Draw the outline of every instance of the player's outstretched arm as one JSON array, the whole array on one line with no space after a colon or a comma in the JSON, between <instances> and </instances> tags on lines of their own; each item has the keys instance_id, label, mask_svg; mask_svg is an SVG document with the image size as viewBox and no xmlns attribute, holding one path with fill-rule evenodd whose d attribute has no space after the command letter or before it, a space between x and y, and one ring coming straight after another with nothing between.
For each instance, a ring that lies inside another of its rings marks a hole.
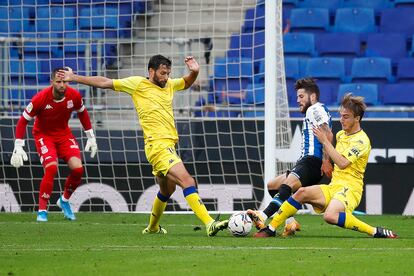
<instances>
[{"instance_id":1,"label":"player's outstretched arm","mask_svg":"<svg viewBox=\"0 0 414 276\"><path fill-rule=\"evenodd\" d=\"M184 82L185 80L185 85L184 89L191 87L191 86L197 78L199 71L199 65L197 61L191 56L187 56L184 61L188 68L190 72L187 75L183 76Z\"/></svg>"},{"instance_id":2,"label":"player's outstretched arm","mask_svg":"<svg viewBox=\"0 0 414 276\"><path fill-rule=\"evenodd\" d=\"M113 80L105 77L99 76L81 76L74 73L70 67L64 67L67 69L58 71L58 77L62 77L64 81L71 82L75 82L99 88L108 89L114 89L113 82Z\"/></svg>"}]
</instances>

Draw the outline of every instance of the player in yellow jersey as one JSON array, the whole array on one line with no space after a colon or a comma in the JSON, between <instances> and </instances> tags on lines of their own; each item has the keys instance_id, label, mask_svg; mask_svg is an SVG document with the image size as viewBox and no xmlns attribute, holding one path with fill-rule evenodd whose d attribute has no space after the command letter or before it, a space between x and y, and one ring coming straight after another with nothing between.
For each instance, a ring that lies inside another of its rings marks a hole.
<instances>
[{"instance_id":1,"label":"player in yellow jersey","mask_svg":"<svg viewBox=\"0 0 414 276\"><path fill-rule=\"evenodd\" d=\"M166 230L159 225L160 219L166 207L168 200L175 190L177 184L181 187L187 202L196 215L206 225L207 236L215 236L218 231L227 228L228 221L216 221L209 214L198 193L194 179L187 171L181 159L177 154L175 148L178 138L172 106L174 93L189 88L197 78L199 71L199 63L191 56L186 57L184 61L189 71L184 77L170 80L171 66L171 60L161 55L156 55L150 58L148 65L149 78L135 76L115 80L99 76L82 76L74 74L70 68L58 73L67 81L76 82L95 87L111 89L129 94L135 106L144 135L146 157L153 168L153 173L161 189L154 200L149 225L143 230L143 234L150 234L154 233L167 234Z\"/></svg>"},{"instance_id":2,"label":"player in yellow jersey","mask_svg":"<svg viewBox=\"0 0 414 276\"><path fill-rule=\"evenodd\" d=\"M276 236L276 229L289 217L295 214L301 207L303 203L309 203L314 207L315 211L320 213L324 212L323 218L327 223L336 225L340 227L365 233L376 238L395 238L398 236L391 231L380 227L373 227L357 219L352 213L355 208L359 205L363 190L363 179L371 147L370 141L368 137L361 127L360 123L366 109L366 106L362 97L356 97L351 94L346 94L342 100L340 108L340 121L343 129L336 134L336 148L334 148L330 141L331 132L328 133L320 128L313 128L314 134L323 145L325 151L334 162L334 168L330 185L319 185L299 188L295 194L282 204L278 212L267 227L256 233L253 237L262 238Z\"/></svg>"}]
</instances>

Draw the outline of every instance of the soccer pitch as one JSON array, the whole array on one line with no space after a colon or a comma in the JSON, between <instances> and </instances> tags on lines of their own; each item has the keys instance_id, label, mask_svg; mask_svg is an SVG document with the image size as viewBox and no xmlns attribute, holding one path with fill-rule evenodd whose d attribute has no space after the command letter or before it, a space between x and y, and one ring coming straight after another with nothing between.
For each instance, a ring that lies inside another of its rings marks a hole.
<instances>
[{"instance_id":1,"label":"soccer pitch","mask_svg":"<svg viewBox=\"0 0 414 276\"><path fill-rule=\"evenodd\" d=\"M168 235L142 235L141 231L146 226L148 214L78 213L76 222L65 221L60 213L50 213L48 223L36 223L34 213L7 214L3 213L0 217L0 275L179 275L222 275L226 274L251 275L285 275L289 274L318 275L381 275L385 274L398 275L410 275L414 269L414 217L392 216L362 216L363 220L373 225L384 225L398 233L399 239L373 239L363 234L327 225L320 216L302 215L297 217L304 229L294 237L284 238L255 239L250 236L243 238L232 237L228 231L221 232L215 237L210 238L206 236L204 227L197 231L193 229L201 225L194 215L163 215L162 224L168 231Z\"/></svg>"}]
</instances>

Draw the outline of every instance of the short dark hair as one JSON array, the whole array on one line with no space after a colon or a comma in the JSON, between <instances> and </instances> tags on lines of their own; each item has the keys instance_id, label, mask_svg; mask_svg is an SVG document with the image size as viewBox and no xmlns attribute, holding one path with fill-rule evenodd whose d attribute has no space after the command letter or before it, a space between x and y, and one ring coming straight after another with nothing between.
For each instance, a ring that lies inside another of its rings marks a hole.
<instances>
[{"instance_id":1,"label":"short dark hair","mask_svg":"<svg viewBox=\"0 0 414 276\"><path fill-rule=\"evenodd\" d=\"M352 93L347 93L343 98L341 102L341 107L349 110L353 113L355 117L360 115L360 121L361 121L364 115L365 111L367 107L364 101L364 98L359 96L353 96Z\"/></svg>"},{"instance_id":2,"label":"short dark hair","mask_svg":"<svg viewBox=\"0 0 414 276\"><path fill-rule=\"evenodd\" d=\"M61 70L63 70L63 71L67 69L63 68L54 68L52 71L51 75L51 79L52 81L55 77L57 72Z\"/></svg>"},{"instance_id":3,"label":"short dark hair","mask_svg":"<svg viewBox=\"0 0 414 276\"><path fill-rule=\"evenodd\" d=\"M295 90L304 89L308 95L309 94L315 93L316 95L316 100L319 101L320 93L320 91L318 86L316 83L315 79L311 78L301 78L303 79L298 79L295 84Z\"/></svg>"},{"instance_id":4,"label":"short dark hair","mask_svg":"<svg viewBox=\"0 0 414 276\"><path fill-rule=\"evenodd\" d=\"M170 68L172 63L171 60L166 57L165 57L161 55L155 55L151 57L148 64L148 71L151 67L153 70L157 70L158 69L160 65L165 65Z\"/></svg>"}]
</instances>

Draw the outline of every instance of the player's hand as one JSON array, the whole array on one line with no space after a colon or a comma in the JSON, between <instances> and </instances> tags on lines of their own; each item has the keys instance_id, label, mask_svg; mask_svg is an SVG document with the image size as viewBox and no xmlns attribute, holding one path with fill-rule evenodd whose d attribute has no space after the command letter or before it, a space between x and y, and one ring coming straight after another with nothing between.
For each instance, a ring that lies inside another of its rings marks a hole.
<instances>
[{"instance_id":1,"label":"player's hand","mask_svg":"<svg viewBox=\"0 0 414 276\"><path fill-rule=\"evenodd\" d=\"M66 70L59 70L57 73L57 77L63 78L61 79L63 80L69 82L73 80L73 75L74 75L73 71L70 67L66 66L65 69Z\"/></svg>"},{"instance_id":2,"label":"player's hand","mask_svg":"<svg viewBox=\"0 0 414 276\"><path fill-rule=\"evenodd\" d=\"M314 134L317 138L321 144L326 144L324 143L329 142L327 134L321 127L313 127L313 129L312 129Z\"/></svg>"},{"instance_id":3,"label":"player's hand","mask_svg":"<svg viewBox=\"0 0 414 276\"><path fill-rule=\"evenodd\" d=\"M322 162L321 171L321 175L324 175L329 178L332 178L333 167L331 162L328 160L324 159Z\"/></svg>"},{"instance_id":4,"label":"player's hand","mask_svg":"<svg viewBox=\"0 0 414 276\"><path fill-rule=\"evenodd\" d=\"M199 65L196 60L195 60L193 56L187 56L184 61L190 71L195 72L199 72Z\"/></svg>"},{"instance_id":5,"label":"player's hand","mask_svg":"<svg viewBox=\"0 0 414 276\"><path fill-rule=\"evenodd\" d=\"M25 141L21 139L16 139L15 142L15 144L12 156L10 161L11 165L17 168L21 167L23 164L23 162L28 160L28 157L26 153L23 148Z\"/></svg>"},{"instance_id":6,"label":"player's hand","mask_svg":"<svg viewBox=\"0 0 414 276\"><path fill-rule=\"evenodd\" d=\"M86 136L88 137L87 142L85 147L85 151L87 152L91 152L90 158L94 158L98 149L95 136L92 129L89 130L85 131Z\"/></svg>"}]
</instances>

